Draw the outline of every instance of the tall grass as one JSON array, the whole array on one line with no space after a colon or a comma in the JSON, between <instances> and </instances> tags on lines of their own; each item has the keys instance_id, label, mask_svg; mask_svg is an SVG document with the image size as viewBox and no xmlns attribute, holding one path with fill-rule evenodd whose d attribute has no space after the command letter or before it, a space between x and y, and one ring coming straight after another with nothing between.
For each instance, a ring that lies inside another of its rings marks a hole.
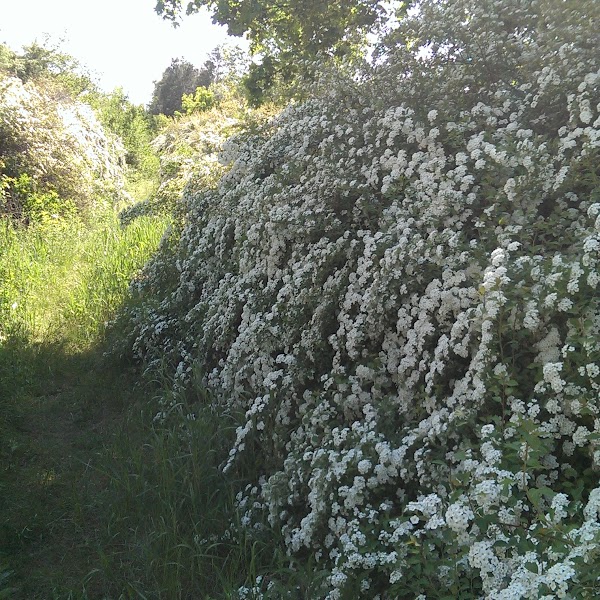
<instances>
[{"instance_id":1,"label":"tall grass","mask_svg":"<svg viewBox=\"0 0 600 600\"><path fill-rule=\"evenodd\" d=\"M16 336L24 337L34 343L64 340L81 349L96 339L107 319L125 299L129 280L147 260L156 247L165 226L165 220L154 217L140 217L125 228L120 228L116 213L110 211L103 214L91 225L82 223L77 217L35 224L25 229L17 229L7 221L0 222L0 336L4 339Z\"/></svg>"},{"instance_id":2,"label":"tall grass","mask_svg":"<svg viewBox=\"0 0 600 600\"><path fill-rule=\"evenodd\" d=\"M164 219L141 218L122 229L114 212L106 212L87 222L77 218L51 220L19 228L6 219L0 223L0 597L52 597L48 587L39 582L48 576L37 571L27 559L31 550L30 545L57 534L57 523L65 524L63 542L72 539L65 532L68 527L79 528L78 519L63 517L90 503L80 495L88 488L79 480L86 472L81 466L93 444L98 452L104 442L95 432L107 406L119 396L122 403L131 393L120 388L115 392L115 373L105 377L94 369L97 362L97 345L103 334L106 322L127 297L128 282L154 251L166 224ZM19 568L30 575L27 591L18 596L8 575L13 569L19 579ZM38 550L52 562L65 550L57 538ZM70 570L76 573L78 559L74 559ZM44 587L38 595L35 587Z\"/></svg>"},{"instance_id":3,"label":"tall grass","mask_svg":"<svg viewBox=\"0 0 600 600\"><path fill-rule=\"evenodd\" d=\"M220 467L227 458L237 423L236 416L220 412L200 384L180 397L171 390L170 381L144 382L124 364L108 362L101 354L106 324L127 299L128 284L156 247L166 223L157 217L140 217L122 229L115 214L108 212L89 224L75 218L17 229L5 222L0 222L0 474L0 563L0 596L17 600L143 598L173 600L208 600L237 598L239 587L251 587L260 574L272 588L269 598L311 598L320 578L310 565L291 564L282 551L283 544L268 528L248 532L241 526L235 496L260 468L260 456L237 473L224 475ZM170 417L159 422L153 417L168 405Z\"/></svg>"},{"instance_id":4,"label":"tall grass","mask_svg":"<svg viewBox=\"0 0 600 600\"><path fill-rule=\"evenodd\" d=\"M236 494L260 467L261 457L257 456L255 464L249 461L234 475L223 473L221 469L235 436L236 417L216 407L200 386L180 397L161 386L159 395L130 411L113 440L108 457L98 465L98 471L108 482L105 492L113 501L101 547L109 549L86 579L89 597L100 597L100 591L112 597L126 597L177 600L219 600L260 598L302 600L315 597L324 577L308 556L305 565L286 556L282 540L265 522L261 528L245 528L236 505ZM169 419L157 422L152 418L166 403L170 408ZM254 590L258 576L263 582Z\"/></svg>"},{"instance_id":5,"label":"tall grass","mask_svg":"<svg viewBox=\"0 0 600 600\"><path fill-rule=\"evenodd\" d=\"M120 228L117 215L108 210L91 223L85 223L76 217L36 223L27 228L17 228L8 220L0 220L0 435L4 424L20 409L18 399L23 396L45 390L51 360L67 353L71 355L87 350L101 338L106 322L126 298L129 281L148 259L156 247L166 224L164 219L145 217L135 220L126 228Z\"/></svg>"}]
</instances>

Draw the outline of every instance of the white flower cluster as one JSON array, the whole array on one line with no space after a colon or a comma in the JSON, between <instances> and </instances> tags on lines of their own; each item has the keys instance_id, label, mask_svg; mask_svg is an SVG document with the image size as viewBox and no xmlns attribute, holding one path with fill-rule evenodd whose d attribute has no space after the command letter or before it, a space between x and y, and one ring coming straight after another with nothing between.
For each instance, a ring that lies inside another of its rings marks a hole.
<instances>
[{"instance_id":1,"label":"white flower cluster","mask_svg":"<svg viewBox=\"0 0 600 600\"><path fill-rule=\"evenodd\" d=\"M595 0L582 0L573 12L567 3L532 0L425 0L388 40L383 63L368 81L332 85L316 99L291 106L258 133L240 135L228 146L230 169L214 189L188 187L185 227L147 268L137 288L141 305L130 316L134 351L146 362L171 360L177 385L186 386L198 366L218 400L243 415L226 469L235 469L240 455L260 448L258 480L239 497L248 525L255 525L265 513L271 527L280 529L290 554L310 552L330 574L324 598L374 597L376 588L385 598L434 597L443 588L458 598L592 598L600 593L593 565L600 553L598 470L600 466L600 213L597 165L600 154L600 71Z\"/></svg>"},{"instance_id":2,"label":"white flower cluster","mask_svg":"<svg viewBox=\"0 0 600 600\"><path fill-rule=\"evenodd\" d=\"M193 176L197 179L195 186L208 186L217 181L223 173L219 161L219 154L225 141L237 123L236 119L222 115L215 119L215 111L211 111L210 116L201 114L187 119L170 121L153 141L153 147L160 157L160 172L161 184L157 194L162 203L172 203L180 198L183 190Z\"/></svg>"},{"instance_id":3,"label":"white flower cluster","mask_svg":"<svg viewBox=\"0 0 600 600\"><path fill-rule=\"evenodd\" d=\"M0 157L6 152L10 153L14 170L25 173L41 184L51 183L62 199L73 201L78 207L98 202L98 195L116 200L126 197L124 189L124 149L121 142L105 131L88 105L64 98L58 99L33 82L24 83L18 78L0 75L0 135L2 142Z\"/></svg>"}]
</instances>

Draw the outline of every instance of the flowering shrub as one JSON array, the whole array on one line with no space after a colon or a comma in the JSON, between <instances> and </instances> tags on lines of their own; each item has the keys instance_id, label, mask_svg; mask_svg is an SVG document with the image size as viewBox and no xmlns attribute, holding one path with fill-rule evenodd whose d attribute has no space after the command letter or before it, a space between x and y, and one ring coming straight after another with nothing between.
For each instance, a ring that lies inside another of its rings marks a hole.
<instances>
[{"instance_id":1,"label":"flowering shrub","mask_svg":"<svg viewBox=\"0 0 600 600\"><path fill-rule=\"evenodd\" d=\"M371 78L329 83L314 100L289 107L262 129L229 140L221 156L230 169L211 190L192 181L185 192L186 220L182 230L168 240L134 287L140 302L129 314L131 348L151 367L170 360L177 386L185 387L198 371L219 401L243 415L225 470L235 470L245 453L260 456L261 476L238 496L247 524L280 529L290 555L311 556L328 572L323 598L593 598L600 594L597 566L600 555L600 171L600 73L596 0L581 0L575 9L560 0L427 0L390 35ZM269 597L269 586L259 583L243 597Z\"/></svg>"},{"instance_id":2,"label":"flowering shrub","mask_svg":"<svg viewBox=\"0 0 600 600\"><path fill-rule=\"evenodd\" d=\"M0 173L2 180L0 191L0 212L18 218L36 218L41 215L69 212L75 207L80 209L92 207L95 202L120 199L123 194L123 149L119 142L106 134L88 105L72 101L67 95L57 96L34 82L23 83L19 78L0 76Z\"/></svg>"},{"instance_id":3,"label":"flowering shrub","mask_svg":"<svg viewBox=\"0 0 600 600\"><path fill-rule=\"evenodd\" d=\"M142 214L162 212L171 213L178 203L184 189L194 173L206 180L205 185L212 186L224 171L217 158L227 134L236 123L235 119L225 117L221 114L216 118L215 111L211 111L210 115L197 115L168 120L160 133L152 142L152 148L160 156L159 186L156 192L147 200L125 209L121 215L122 222L126 223Z\"/></svg>"},{"instance_id":4,"label":"flowering shrub","mask_svg":"<svg viewBox=\"0 0 600 600\"><path fill-rule=\"evenodd\" d=\"M239 86L235 80L212 85L210 89L213 104L199 112L189 111L193 114L183 115L179 113L172 119L163 118L163 127L152 143L153 150L160 156L160 183L156 192L150 198L123 211L121 218L125 224L141 214L162 212L169 214L179 211L180 200L184 189L194 179L194 189L214 188L226 169L219 157L225 141L237 131L255 126L259 122L264 121L270 109L266 106L259 110L250 110L239 91Z\"/></svg>"}]
</instances>

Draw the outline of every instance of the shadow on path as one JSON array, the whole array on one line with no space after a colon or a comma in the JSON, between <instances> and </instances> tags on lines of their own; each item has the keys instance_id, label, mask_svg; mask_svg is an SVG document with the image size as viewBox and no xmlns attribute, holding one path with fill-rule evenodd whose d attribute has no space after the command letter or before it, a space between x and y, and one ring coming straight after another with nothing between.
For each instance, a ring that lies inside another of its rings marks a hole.
<instances>
[{"instance_id":1,"label":"shadow on path","mask_svg":"<svg viewBox=\"0 0 600 600\"><path fill-rule=\"evenodd\" d=\"M75 597L65 591L79 587L99 564L100 532L106 535L106 525L98 522L102 511L94 509L110 501L107 478L96 467L134 394L141 392L134 384L134 375L105 364L100 348L77 354L70 353L59 344L43 344L32 346L24 339L0 344L0 597L23 599ZM88 589L89 597L95 597Z\"/></svg>"}]
</instances>

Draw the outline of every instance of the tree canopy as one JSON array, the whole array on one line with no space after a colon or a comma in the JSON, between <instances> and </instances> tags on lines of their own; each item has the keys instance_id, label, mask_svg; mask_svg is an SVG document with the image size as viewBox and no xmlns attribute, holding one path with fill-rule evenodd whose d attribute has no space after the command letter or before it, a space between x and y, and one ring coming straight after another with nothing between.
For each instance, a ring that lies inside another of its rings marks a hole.
<instances>
[{"instance_id":1,"label":"tree canopy","mask_svg":"<svg viewBox=\"0 0 600 600\"><path fill-rule=\"evenodd\" d=\"M182 108L182 95L187 94L193 94L198 87L208 87L214 80L214 65L210 62L205 63L202 69L199 69L185 59L174 58L163 74L160 80L156 82L151 102L149 106L149 112L156 115L161 114L172 116Z\"/></svg>"},{"instance_id":2,"label":"tree canopy","mask_svg":"<svg viewBox=\"0 0 600 600\"><path fill-rule=\"evenodd\" d=\"M24 83L32 80L56 83L56 89L75 98L83 92L97 92L97 87L90 73L77 59L61 50L60 43L56 44L45 38L41 43L36 41L23 47L21 52L15 52L4 44L0 44L0 73L19 78Z\"/></svg>"},{"instance_id":3,"label":"tree canopy","mask_svg":"<svg viewBox=\"0 0 600 600\"><path fill-rule=\"evenodd\" d=\"M303 53L310 50L314 54L320 51L332 51L348 41L356 34L371 30L385 14L382 0L335 0L327 2L320 0L259 0L252 2L243 2L239 0L190 0L184 7L187 15L197 12L204 7L212 11L213 21L227 27L230 35L241 36L247 33L255 51L275 48L282 50L293 48ZM156 11L166 19L177 22L184 9L183 0L157 0Z\"/></svg>"},{"instance_id":4,"label":"tree canopy","mask_svg":"<svg viewBox=\"0 0 600 600\"><path fill-rule=\"evenodd\" d=\"M396 14L403 13L411 2L374 0L333 0L325 2L321 0L257 0L250 2L239 0L191 0L186 3L182 0L156 0L156 12L176 24L184 12L189 15L205 8L212 12L213 22L226 26L230 35L239 36L247 35L250 41L252 53L263 55L263 64L252 65L247 80L249 91L256 98L279 77L288 80L298 74L307 75L302 67L303 61L311 61L317 57L338 58L350 55L363 45L369 32L377 30L386 22L392 6Z\"/></svg>"}]
</instances>

